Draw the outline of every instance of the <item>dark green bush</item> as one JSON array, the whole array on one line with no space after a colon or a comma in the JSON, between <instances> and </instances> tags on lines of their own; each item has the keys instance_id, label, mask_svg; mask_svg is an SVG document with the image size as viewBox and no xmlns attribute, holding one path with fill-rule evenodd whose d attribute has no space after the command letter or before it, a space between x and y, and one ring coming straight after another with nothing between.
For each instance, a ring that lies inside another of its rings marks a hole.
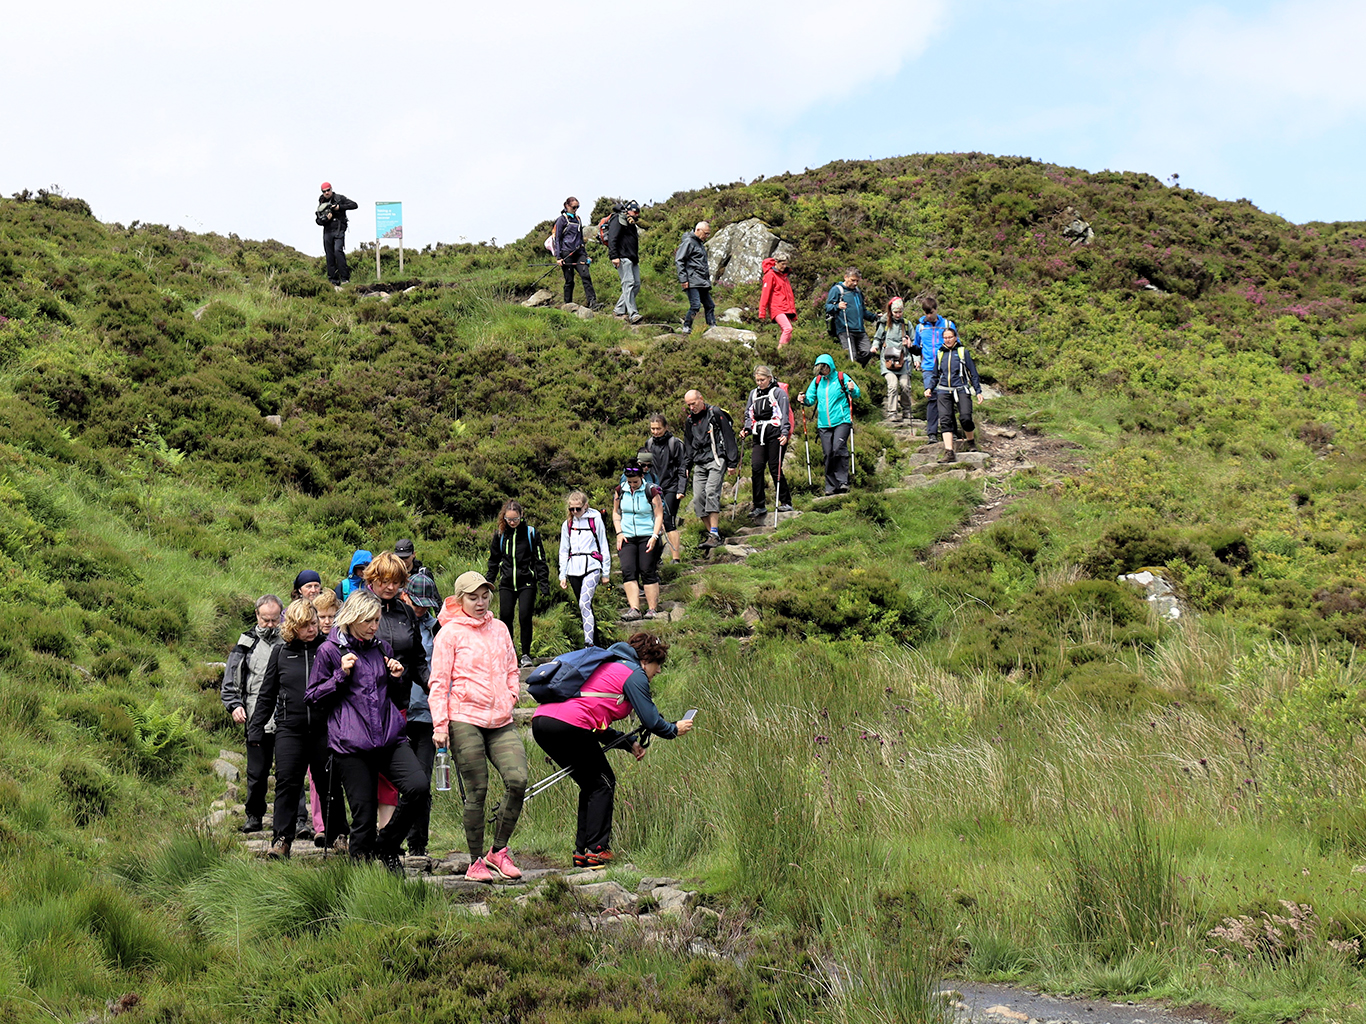
<instances>
[{"instance_id":1,"label":"dark green bush","mask_svg":"<svg viewBox=\"0 0 1366 1024\"><path fill-rule=\"evenodd\" d=\"M73 657L76 651L76 644L67 627L58 619L49 615L38 615L30 623L28 629L29 646L34 651L50 654L60 658L69 659Z\"/></svg>"},{"instance_id":2,"label":"dark green bush","mask_svg":"<svg viewBox=\"0 0 1366 1024\"><path fill-rule=\"evenodd\" d=\"M107 816L114 803L116 790L112 779L94 763L87 759L78 761L73 760L63 764L58 773L62 794L76 824L85 827L97 819Z\"/></svg>"},{"instance_id":3,"label":"dark green bush","mask_svg":"<svg viewBox=\"0 0 1366 1024\"><path fill-rule=\"evenodd\" d=\"M763 613L759 629L762 634L800 638L822 637L844 639L853 638L872 639L886 637L903 644L915 644L924 639L930 627L930 614L902 591L896 581L878 568L839 571L819 579L801 579L786 587L761 589L754 600Z\"/></svg>"}]
</instances>

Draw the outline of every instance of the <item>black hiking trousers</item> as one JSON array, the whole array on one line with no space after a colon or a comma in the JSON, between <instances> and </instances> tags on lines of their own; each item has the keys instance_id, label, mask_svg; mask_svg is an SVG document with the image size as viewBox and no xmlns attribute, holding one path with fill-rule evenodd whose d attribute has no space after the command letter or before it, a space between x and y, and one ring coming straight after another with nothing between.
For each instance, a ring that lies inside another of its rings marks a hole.
<instances>
[{"instance_id":1,"label":"black hiking trousers","mask_svg":"<svg viewBox=\"0 0 1366 1024\"><path fill-rule=\"evenodd\" d=\"M537 716L532 719L533 740L562 768L567 768L580 790L578 805L575 851L580 853L611 848L613 804L616 778L597 735L592 731L546 716Z\"/></svg>"},{"instance_id":2,"label":"black hiking trousers","mask_svg":"<svg viewBox=\"0 0 1366 1024\"><path fill-rule=\"evenodd\" d=\"M273 834L275 838L293 840L298 832L300 807L306 775L311 771L314 786L322 805L326 835L332 840L344 830L346 813L340 782L330 770L331 753L327 748L327 732L325 722L321 727L306 723L302 726L286 726L278 729L275 739L276 798L274 808Z\"/></svg>"},{"instance_id":3,"label":"black hiking trousers","mask_svg":"<svg viewBox=\"0 0 1366 1024\"><path fill-rule=\"evenodd\" d=\"M350 276L349 269L345 253L345 230L330 231L325 228L323 238L326 261L327 275L332 285L343 285L349 282Z\"/></svg>"},{"instance_id":4,"label":"black hiking trousers","mask_svg":"<svg viewBox=\"0 0 1366 1024\"><path fill-rule=\"evenodd\" d=\"M499 617L507 628L510 636L515 636L513 631L514 617L520 627L522 656L530 656L533 632L533 615L536 592L535 585L530 585L515 591L510 587L500 587L498 592L499 604Z\"/></svg>"},{"instance_id":5,"label":"black hiking trousers","mask_svg":"<svg viewBox=\"0 0 1366 1024\"><path fill-rule=\"evenodd\" d=\"M266 797L268 792L276 741L276 733L265 733L262 740L258 742L248 742L246 751L247 767L246 765L247 787L245 802L245 816L247 820L261 821L267 808Z\"/></svg>"},{"instance_id":6,"label":"black hiking trousers","mask_svg":"<svg viewBox=\"0 0 1366 1024\"><path fill-rule=\"evenodd\" d=\"M341 780L352 815L349 850L350 857L355 861L394 856L409 833L414 812L420 800L429 793L429 778L422 768L417 755L407 742L401 741L392 746L351 754L334 754L333 765ZM393 816L383 830L377 831L378 801L377 785L380 773L384 775L399 793L399 800Z\"/></svg>"},{"instance_id":7,"label":"black hiking trousers","mask_svg":"<svg viewBox=\"0 0 1366 1024\"><path fill-rule=\"evenodd\" d=\"M586 251L580 248L564 259L562 270L564 281L564 303L573 302L574 284L574 277L576 273L582 278L586 305L592 308L597 302Z\"/></svg>"},{"instance_id":8,"label":"black hiking trousers","mask_svg":"<svg viewBox=\"0 0 1366 1024\"><path fill-rule=\"evenodd\" d=\"M754 442L751 451L751 467L752 501L754 509L766 508L766 472L774 478L777 505L790 505L790 490L786 476L781 475L780 467L787 448L780 444L778 438L775 436L764 443Z\"/></svg>"}]
</instances>

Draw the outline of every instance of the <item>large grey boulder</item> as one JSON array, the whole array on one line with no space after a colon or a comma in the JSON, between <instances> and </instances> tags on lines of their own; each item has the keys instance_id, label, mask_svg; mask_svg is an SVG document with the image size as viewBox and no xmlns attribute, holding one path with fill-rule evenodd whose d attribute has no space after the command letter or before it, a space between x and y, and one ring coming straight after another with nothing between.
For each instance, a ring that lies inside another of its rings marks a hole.
<instances>
[{"instance_id":1,"label":"large grey boulder","mask_svg":"<svg viewBox=\"0 0 1366 1024\"><path fill-rule=\"evenodd\" d=\"M716 325L708 328L703 334L704 340L734 342L751 349L758 340L757 334L749 330Z\"/></svg>"},{"instance_id":2,"label":"large grey boulder","mask_svg":"<svg viewBox=\"0 0 1366 1024\"><path fill-rule=\"evenodd\" d=\"M728 225L716 231L706 244L708 252L711 277L714 284L733 286L746 283L758 283L761 279L763 260L773 256L790 257L794 246L782 240L757 218L750 219Z\"/></svg>"}]
</instances>

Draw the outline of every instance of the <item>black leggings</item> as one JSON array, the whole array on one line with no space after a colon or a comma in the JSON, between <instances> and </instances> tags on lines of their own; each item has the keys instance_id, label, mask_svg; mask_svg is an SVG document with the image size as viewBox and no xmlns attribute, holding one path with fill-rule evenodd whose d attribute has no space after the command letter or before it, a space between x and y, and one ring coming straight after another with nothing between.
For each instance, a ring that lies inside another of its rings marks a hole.
<instances>
[{"instance_id":1,"label":"black leggings","mask_svg":"<svg viewBox=\"0 0 1366 1024\"><path fill-rule=\"evenodd\" d=\"M303 729L281 728L276 735L275 759L276 793L273 834L276 839L294 840L297 832L300 798L303 792L306 774L310 771L323 808L326 836L332 840L345 829L346 811L339 777L330 770L331 752L327 749L328 734L324 723L320 725L306 724Z\"/></svg>"},{"instance_id":2,"label":"black leggings","mask_svg":"<svg viewBox=\"0 0 1366 1024\"><path fill-rule=\"evenodd\" d=\"M531 650L533 625L533 611L536 591L534 585L522 588L514 593L511 588L499 588L499 609L500 619L508 629L509 637L513 636L514 611L520 626L522 655L529 655Z\"/></svg>"},{"instance_id":3,"label":"black leggings","mask_svg":"<svg viewBox=\"0 0 1366 1024\"><path fill-rule=\"evenodd\" d=\"M429 792L429 779L412 748L404 741L393 746L350 754L334 754L333 770L339 774L352 814L349 852L353 861L395 855L410 831L413 814L419 803ZM378 797L377 788L379 774L384 774L399 793L398 806L388 824L377 832Z\"/></svg>"},{"instance_id":4,"label":"black leggings","mask_svg":"<svg viewBox=\"0 0 1366 1024\"><path fill-rule=\"evenodd\" d=\"M647 551L646 547L650 540L649 536L626 538L618 554L622 574L623 582L639 581L646 585L659 584L659 567L663 544L662 538L656 541L653 550Z\"/></svg>"},{"instance_id":5,"label":"black leggings","mask_svg":"<svg viewBox=\"0 0 1366 1024\"><path fill-rule=\"evenodd\" d=\"M546 716L537 716L532 719L532 734L536 742L560 767L569 769L572 777L580 789L575 844L576 852L598 851L610 847L614 801L615 775L608 762L597 735L592 731Z\"/></svg>"}]
</instances>

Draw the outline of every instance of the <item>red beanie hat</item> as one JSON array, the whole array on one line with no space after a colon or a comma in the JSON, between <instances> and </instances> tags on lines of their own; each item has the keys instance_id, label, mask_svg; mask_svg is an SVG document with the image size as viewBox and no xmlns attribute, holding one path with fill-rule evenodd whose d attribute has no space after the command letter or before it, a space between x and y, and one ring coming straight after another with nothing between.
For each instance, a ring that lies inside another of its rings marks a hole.
<instances>
[{"instance_id":1,"label":"red beanie hat","mask_svg":"<svg viewBox=\"0 0 1366 1024\"><path fill-rule=\"evenodd\" d=\"M326 192L331 190L333 188L329 182L323 182L320 187L320 191Z\"/></svg>"}]
</instances>

